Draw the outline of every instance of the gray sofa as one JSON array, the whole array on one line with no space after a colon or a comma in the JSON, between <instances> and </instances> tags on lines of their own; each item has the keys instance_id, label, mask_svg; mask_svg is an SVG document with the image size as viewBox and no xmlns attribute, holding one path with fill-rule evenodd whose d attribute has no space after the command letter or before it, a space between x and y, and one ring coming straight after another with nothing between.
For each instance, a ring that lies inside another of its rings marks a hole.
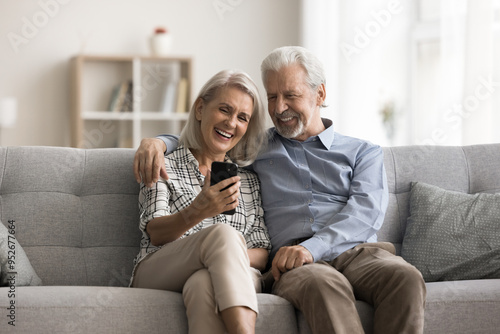
<instances>
[{"instance_id":1,"label":"gray sofa","mask_svg":"<svg viewBox=\"0 0 500 334\"><path fill-rule=\"evenodd\" d=\"M188 333L184 306L180 294L171 292L128 288L133 259L137 253L140 239L137 202L138 188L132 173L133 149L94 149L88 150L54 147L0 147L0 218L4 225L15 229L18 257L22 247L37 275L42 279L42 286L9 286L0 288L0 333ZM469 193L484 192L500 192L500 144L460 147L430 147L420 146L384 148L390 195L390 201L384 225L379 233L379 240L393 242L401 250L409 208L410 183L414 181L426 182L446 189ZM425 323L425 333L498 333L500 326L500 279L445 281L428 283ZM311 333L303 317L286 301L274 295L258 294L260 313L257 324L257 333ZM358 307L366 332L371 333L373 308L360 300ZM12 315L15 321L12 327Z\"/></svg>"}]
</instances>

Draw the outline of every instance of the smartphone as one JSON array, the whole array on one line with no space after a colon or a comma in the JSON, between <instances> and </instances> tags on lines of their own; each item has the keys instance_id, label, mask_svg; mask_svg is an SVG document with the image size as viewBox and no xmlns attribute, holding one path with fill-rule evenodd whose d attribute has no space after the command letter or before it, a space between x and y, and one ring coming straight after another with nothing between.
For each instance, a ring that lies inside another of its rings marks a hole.
<instances>
[{"instance_id":1,"label":"smartphone","mask_svg":"<svg viewBox=\"0 0 500 334\"><path fill-rule=\"evenodd\" d=\"M234 163L222 162L213 162L211 166L211 186L221 181L234 176L237 176L238 165ZM225 214L233 215L235 213L235 209L234 209L223 212ZM226 190L235 183L229 185L220 191Z\"/></svg>"}]
</instances>

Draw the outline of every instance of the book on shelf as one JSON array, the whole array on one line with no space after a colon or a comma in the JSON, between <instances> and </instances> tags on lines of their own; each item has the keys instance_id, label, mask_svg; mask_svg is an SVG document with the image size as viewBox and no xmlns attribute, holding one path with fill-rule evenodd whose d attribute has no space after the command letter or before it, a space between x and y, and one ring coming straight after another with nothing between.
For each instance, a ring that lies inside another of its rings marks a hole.
<instances>
[{"instance_id":1,"label":"book on shelf","mask_svg":"<svg viewBox=\"0 0 500 334\"><path fill-rule=\"evenodd\" d=\"M117 102L121 87L121 84L113 87L107 110L111 112L114 108Z\"/></svg>"},{"instance_id":2,"label":"book on shelf","mask_svg":"<svg viewBox=\"0 0 500 334\"><path fill-rule=\"evenodd\" d=\"M133 83L130 79L126 81L122 82L113 87L108 107L108 110L113 112L132 111L133 109Z\"/></svg>"},{"instance_id":3,"label":"book on shelf","mask_svg":"<svg viewBox=\"0 0 500 334\"><path fill-rule=\"evenodd\" d=\"M173 113L177 111L177 104L179 84L181 80L181 66L180 62L176 61L172 61L164 65L163 88L164 89L161 101L160 112L165 113Z\"/></svg>"},{"instance_id":4,"label":"book on shelf","mask_svg":"<svg viewBox=\"0 0 500 334\"><path fill-rule=\"evenodd\" d=\"M120 111L127 111L125 112L133 111L133 83L132 81L128 81L127 84L127 89Z\"/></svg>"},{"instance_id":5,"label":"book on shelf","mask_svg":"<svg viewBox=\"0 0 500 334\"><path fill-rule=\"evenodd\" d=\"M181 78L179 81L178 85L177 106L176 111L179 113L184 113L188 112L188 82L187 78Z\"/></svg>"}]
</instances>

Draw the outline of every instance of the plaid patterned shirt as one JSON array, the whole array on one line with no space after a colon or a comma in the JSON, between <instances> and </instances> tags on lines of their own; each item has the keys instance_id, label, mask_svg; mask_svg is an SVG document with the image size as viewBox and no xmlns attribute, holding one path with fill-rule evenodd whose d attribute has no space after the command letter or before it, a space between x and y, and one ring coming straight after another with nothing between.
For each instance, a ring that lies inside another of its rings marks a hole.
<instances>
[{"instance_id":1,"label":"plaid patterned shirt","mask_svg":"<svg viewBox=\"0 0 500 334\"><path fill-rule=\"evenodd\" d=\"M139 197L140 219L140 228L142 232L141 249L134 262L136 266L147 254L157 251L160 247L152 245L146 229L148 222L155 218L172 214L181 211L192 203L196 196L200 193L205 180L204 175L200 172L198 162L189 150L183 146L179 146L176 150L169 154L165 158L166 169L169 176L168 180L161 179L151 188L147 188L142 183ZM184 233L181 238L191 235L206 227L216 224L229 224L242 234L246 241L248 248L260 248L271 249L270 239L263 218L264 214L261 203L260 184L256 174L239 167L238 174L241 178L239 204L234 215L228 215L220 214L214 217L205 219Z\"/></svg>"}]
</instances>

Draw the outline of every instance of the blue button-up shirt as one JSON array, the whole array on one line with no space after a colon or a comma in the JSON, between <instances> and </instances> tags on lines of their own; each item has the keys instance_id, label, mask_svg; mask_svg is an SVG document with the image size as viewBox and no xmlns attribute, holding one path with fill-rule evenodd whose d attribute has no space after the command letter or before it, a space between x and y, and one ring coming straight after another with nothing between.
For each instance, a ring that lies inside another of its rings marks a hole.
<instances>
[{"instance_id":1,"label":"blue button-up shirt","mask_svg":"<svg viewBox=\"0 0 500 334\"><path fill-rule=\"evenodd\" d=\"M271 237L272 257L280 247L291 244L295 239L310 238L299 243L310 251L315 261L322 260L330 261L345 251L360 243L376 241L376 233L382 225L388 201L388 196L382 149L378 146L362 140L335 133L330 120L323 119L326 129L320 134L301 141L283 138L272 128L272 139L264 153L260 154L252 166L259 176L266 223Z\"/></svg>"},{"instance_id":2,"label":"blue button-up shirt","mask_svg":"<svg viewBox=\"0 0 500 334\"><path fill-rule=\"evenodd\" d=\"M287 139L279 135L275 129L271 129L271 139L269 144L250 167L258 174L261 183L262 199L265 215L265 222L268 228L272 246L271 259L280 247L292 244L296 239L308 238L299 244L310 250L315 262L320 260L331 261L345 251L361 243L377 241L376 233L382 225L388 201L387 181L383 163L383 153L381 147L360 139L344 136L335 132L331 120L323 119L326 129L318 135L303 141ZM176 142L173 136L163 137L169 151L176 147Z\"/></svg>"}]
</instances>

